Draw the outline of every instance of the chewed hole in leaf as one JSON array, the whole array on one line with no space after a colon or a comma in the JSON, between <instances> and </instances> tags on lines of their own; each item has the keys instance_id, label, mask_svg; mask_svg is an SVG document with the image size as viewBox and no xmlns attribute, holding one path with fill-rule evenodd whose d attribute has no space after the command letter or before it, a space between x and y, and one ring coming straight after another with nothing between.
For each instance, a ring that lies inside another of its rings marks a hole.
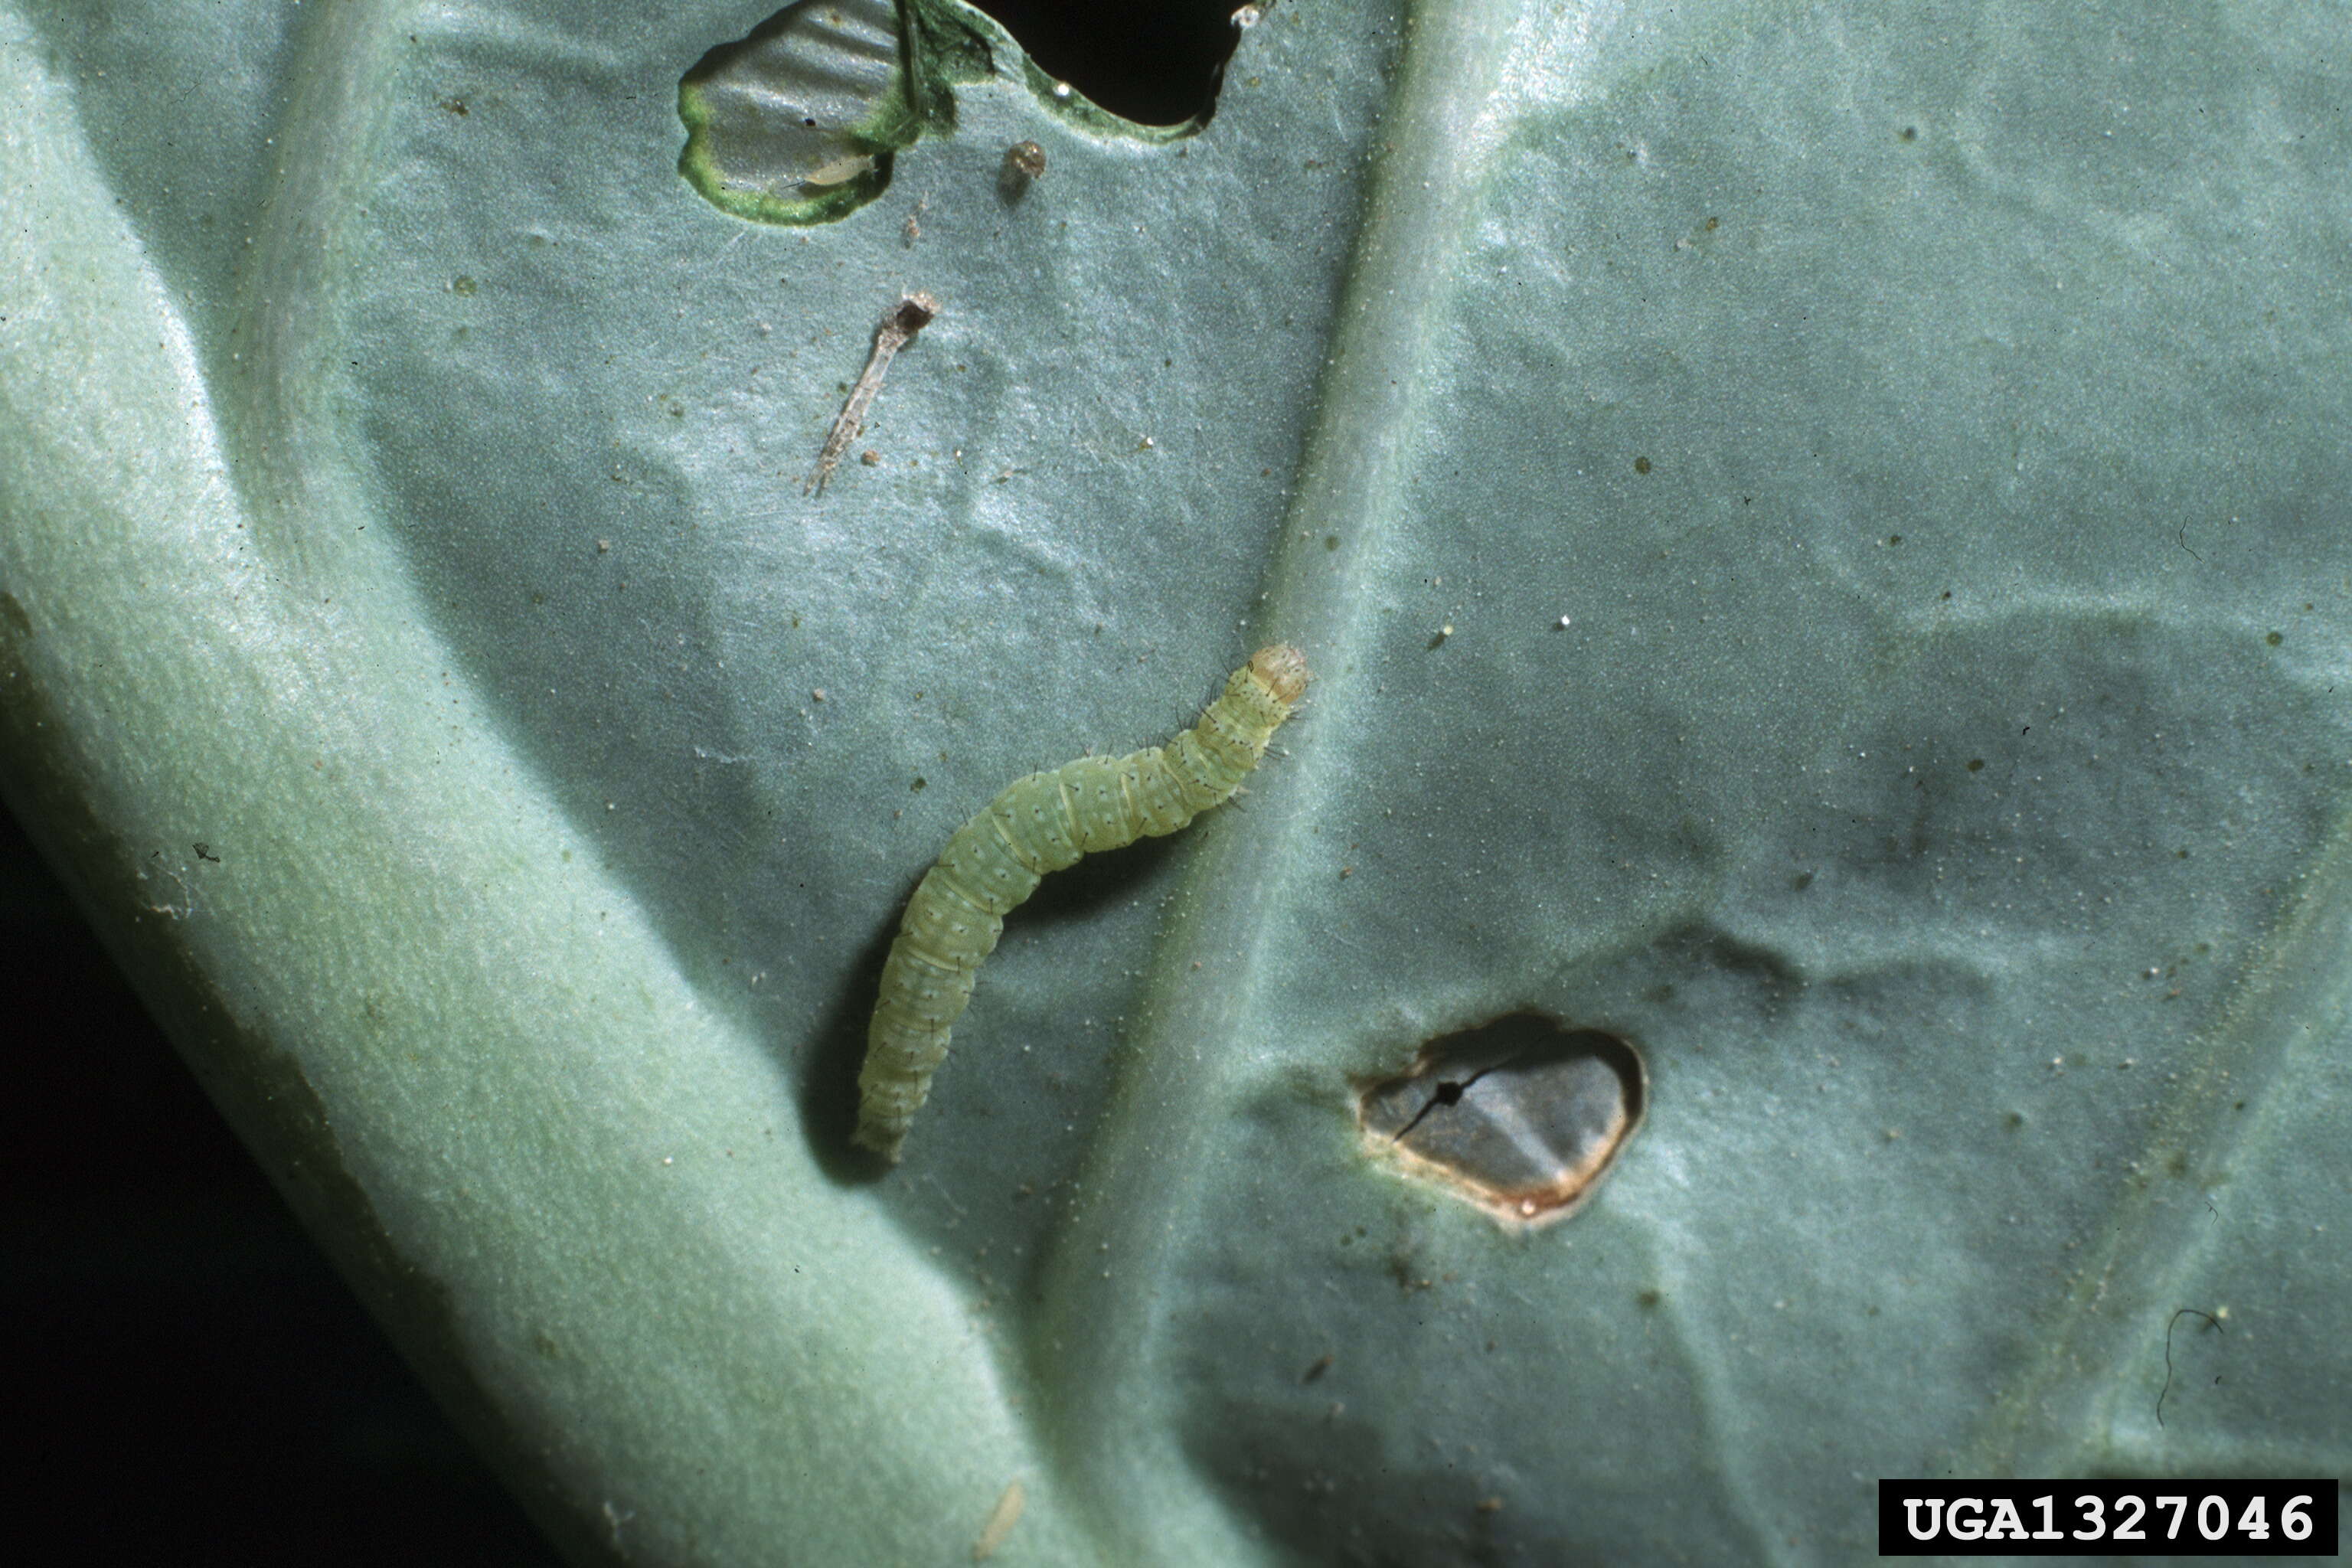
<instances>
[{"instance_id":1,"label":"chewed hole in leaf","mask_svg":"<svg viewBox=\"0 0 2352 1568\"><path fill-rule=\"evenodd\" d=\"M1411 1177L1434 1183L1510 1225L1539 1225L1564 1217L1591 1194L1641 1121L1646 1080L1639 1056L1624 1040L1599 1031L1571 1028L1539 1014L1516 1014L1428 1042L1412 1071L1366 1087L1359 1102L1360 1124L1367 1154L1394 1163Z\"/></svg>"},{"instance_id":2,"label":"chewed hole in leaf","mask_svg":"<svg viewBox=\"0 0 2352 1568\"><path fill-rule=\"evenodd\" d=\"M712 48L680 83L679 111L688 134L679 170L705 198L734 216L768 223L807 225L844 217L887 189L892 153L914 142L921 127L912 101L896 8L890 0L803 0L774 15L742 39Z\"/></svg>"},{"instance_id":3,"label":"chewed hole in leaf","mask_svg":"<svg viewBox=\"0 0 2352 1568\"><path fill-rule=\"evenodd\" d=\"M1106 111L1142 125L1165 127L1204 119L1213 108L1225 68L1242 33L1258 18L1237 24L1244 0L1133 0L1118 5L1048 0L972 0L1012 34L1043 76L1064 82Z\"/></svg>"}]
</instances>

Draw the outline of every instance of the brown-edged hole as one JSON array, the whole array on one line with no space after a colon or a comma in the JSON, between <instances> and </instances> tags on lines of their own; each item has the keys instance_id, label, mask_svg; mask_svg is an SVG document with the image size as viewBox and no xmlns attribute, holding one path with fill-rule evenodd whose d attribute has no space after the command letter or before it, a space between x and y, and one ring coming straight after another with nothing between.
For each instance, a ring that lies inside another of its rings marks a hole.
<instances>
[{"instance_id":1,"label":"brown-edged hole","mask_svg":"<svg viewBox=\"0 0 2352 1568\"><path fill-rule=\"evenodd\" d=\"M1412 1178L1431 1181L1512 1226L1539 1225L1564 1217L1592 1193L1642 1120L1646 1080L1640 1057L1626 1041L1597 1030L1572 1027L1541 1014L1517 1013L1427 1042L1411 1071L1364 1087L1359 1100L1360 1127L1367 1154L1393 1163Z\"/></svg>"}]
</instances>

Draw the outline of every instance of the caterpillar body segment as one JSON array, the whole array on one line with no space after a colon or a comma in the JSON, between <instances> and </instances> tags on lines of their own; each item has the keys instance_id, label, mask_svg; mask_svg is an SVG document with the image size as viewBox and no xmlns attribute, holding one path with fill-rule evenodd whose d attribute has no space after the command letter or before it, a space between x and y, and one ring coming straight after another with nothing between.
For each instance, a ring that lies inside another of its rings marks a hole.
<instances>
[{"instance_id":1,"label":"caterpillar body segment","mask_svg":"<svg viewBox=\"0 0 2352 1568\"><path fill-rule=\"evenodd\" d=\"M1070 867L1085 855L1175 832L1234 795L1303 695L1309 676L1303 656L1285 644L1263 648L1234 674L1194 727L1164 746L1116 758L1088 757L1015 781L957 831L912 896L885 966L859 1085L860 1107L855 1142L896 1162L914 1114L927 1096L929 1079L947 1054L951 1028L968 1003L978 966L997 945L1005 914L1030 896L1045 875Z\"/></svg>"}]
</instances>

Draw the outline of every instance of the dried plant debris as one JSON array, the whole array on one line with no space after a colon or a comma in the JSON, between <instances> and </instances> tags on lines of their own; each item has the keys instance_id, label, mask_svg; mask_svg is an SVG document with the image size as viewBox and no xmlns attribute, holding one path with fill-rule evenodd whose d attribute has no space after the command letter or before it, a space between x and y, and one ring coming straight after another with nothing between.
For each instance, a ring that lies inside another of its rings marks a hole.
<instances>
[{"instance_id":1,"label":"dried plant debris","mask_svg":"<svg viewBox=\"0 0 2352 1568\"><path fill-rule=\"evenodd\" d=\"M773 16L741 40L712 49L679 83L679 113L689 133L679 170L705 198L734 216L769 223L803 225L837 219L870 201L887 185L891 153L913 143L922 129L892 0L803 0Z\"/></svg>"},{"instance_id":2,"label":"dried plant debris","mask_svg":"<svg viewBox=\"0 0 2352 1568\"><path fill-rule=\"evenodd\" d=\"M1400 1166L1409 1176L1433 1182L1509 1225L1540 1225L1571 1214L1596 1188L1641 1120L1646 1081L1638 1055L1623 1041L1598 1031L1571 1029L1538 1014L1517 1014L1427 1043L1412 1071L1366 1087L1359 1102L1360 1125L1368 1153Z\"/></svg>"},{"instance_id":3,"label":"dried plant debris","mask_svg":"<svg viewBox=\"0 0 2352 1568\"><path fill-rule=\"evenodd\" d=\"M879 323L868 362L851 392L824 444L814 471L804 483L803 491L821 494L847 447L856 437L894 356L941 311L939 301L930 295L919 290L904 295Z\"/></svg>"}]
</instances>

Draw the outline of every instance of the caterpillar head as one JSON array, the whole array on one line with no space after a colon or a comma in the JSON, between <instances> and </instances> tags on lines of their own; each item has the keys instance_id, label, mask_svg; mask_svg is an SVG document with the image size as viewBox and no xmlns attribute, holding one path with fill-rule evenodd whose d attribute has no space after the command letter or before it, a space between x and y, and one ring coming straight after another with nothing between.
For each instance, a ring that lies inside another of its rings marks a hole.
<instances>
[{"instance_id":1,"label":"caterpillar head","mask_svg":"<svg viewBox=\"0 0 2352 1568\"><path fill-rule=\"evenodd\" d=\"M1261 649L1252 657L1249 667L1252 675L1270 690L1275 698L1286 708L1297 703L1303 695L1311 677L1303 653L1287 644L1275 644Z\"/></svg>"}]
</instances>

